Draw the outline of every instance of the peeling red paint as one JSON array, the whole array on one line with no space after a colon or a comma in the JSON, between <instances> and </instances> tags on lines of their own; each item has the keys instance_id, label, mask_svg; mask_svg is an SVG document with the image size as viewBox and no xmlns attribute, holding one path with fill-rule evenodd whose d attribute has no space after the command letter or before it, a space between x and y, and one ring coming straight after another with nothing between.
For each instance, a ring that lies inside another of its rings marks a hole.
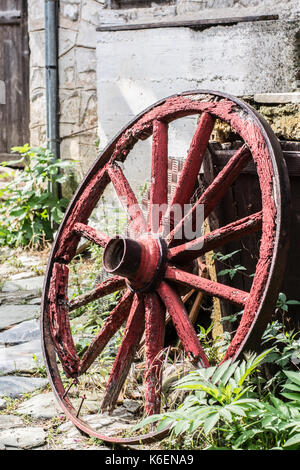
<instances>
[{"instance_id":1,"label":"peeling red paint","mask_svg":"<svg viewBox=\"0 0 300 470\"><path fill-rule=\"evenodd\" d=\"M106 387L105 393L101 407L104 409L111 409L114 407L122 387L125 381L134 357L136 351L139 345L144 329L145 320L144 307L144 303L142 298L135 294L133 300L129 316L123 336L122 342L112 368Z\"/></svg>"},{"instance_id":2,"label":"peeling red paint","mask_svg":"<svg viewBox=\"0 0 300 470\"><path fill-rule=\"evenodd\" d=\"M166 270L165 277L168 280L177 282L189 286L189 287L198 289L210 295L227 300L231 303L239 305L244 307L249 297L248 293L232 287L225 285L219 283L190 273L174 267L168 266Z\"/></svg>"},{"instance_id":3,"label":"peeling red paint","mask_svg":"<svg viewBox=\"0 0 300 470\"><path fill-rule=\"evenodd\" d=\"M106 280L99 284L92 290L85 294L83 294L70 300L69 305L69 311L75 310L75 309L88 304L93 301L101 298L107 295L123 289L126 287L126 282L124 278L117 276L115 276Z\"/></svg>"},{"instance_id":4,"label":"peeling red paint","mask_svg":"<svg viewBox=\"0 0 300 470\"><path fill-rule=\"evenodd\" d=\"M128 290L123 296L116 306L112 311L97 335L93 340L84 354L81 361L79 371L80 374L84 373L88 368L95 360L103 350L109 341L113 336L121 327L128 316L130 311L131 306L133 297L133 293Z\"/></svg>"},{"instance_id":5,"label":"peeling red paint","mask_svg":"<svg viewBox=\"0 0 300 470\"><path fill-rule=\"evenodd\" d=\"M152 151L151 180L148 229L153 233L158 233L162 213L157 218L155 212L156 208L155 205L167 204L168 200L168 124L164 122L156 120L153 124Z\"/></svg>"},{"instance_id":6,"label":"peeling red paint","mask_svg":"<svg viewBox=\"0 0 300 470\"><path fill-rule=\"evenodd\" d=\"M59 247L55 255L55 260L61 260L68 263L75 256L80 237L74 230L75 223L81 223L86 224L91 213L106 187L109 182L109 178L106 171L106 167L104 167L92 177L82 193L77 199L64 227L63 233L59 236Z\"/></svg>"},{"instance_id":7,"label":"peeling red paint","mask_svg":"<svg viewBox=\"0 0 300 470\"><path fill-rule=\"evenodd\" d=\"M190 146L188 154L185 160L183 168L173 196L169 206L169 208L177 204L181 205L183 207L185 203L191 199L197 180L197 179L203 160L206 151L210 136L214 126L215 120L211 115L206 112L204 112L201 117L195 133ZM166 214L166 218L172 217L172 214L169 209ZM171 219L170 228L173 229L173 222Z\"/></svg>"},{"instance_id":8,"label":"peeling red paint","mask_svg":"<svg viewBox=\"0 0 300 470\"><path fill-rule=\"evenodd\" d=\"M147 415L156 414L160 412L161 398L162 370L164 341L165 325L165 309L155 293L146 294L145 301L145 376L144 380L145 392L145 411Z\"/></svg>"},{"instance_id":9,"label":"peeling red paint","mask_svg":"<svg viewBox=\"0 0 300 470\"><path fill-rule=\"evenodd\" d=\"M249 234L253 233L261 229L262 223L262 211L251 215L231 223L213 231L208 234L191 241L169 249L168 259L175 264L185 264L199 257L208 252Z\"/></svg>"},{"instance_id":10,"label":"peeling red paint","mask_svg":"<svg viewBox=\"0 0 300 470\"><path fill-rule=\"evenodd\" d=\"M141 237L138 241L142 248L140 266L134 278L131 283L135 288L139 289L144 287L151 283L155 277L161 256L158 241L150 236Z\"/></svg>"},{"instance_id":11,"label":"peeling red paint","mask_svg":"<svg viewBox=\"0 0 300 470\"><path fill-rule=\"evenodd\" d=\"M76 222L73 227L74 232L83 237L93 242L104 248L106 246L110 239L110 237L105 234L99 232L95 229L85 224Z\"/></svg>"},{"instance_id":12,"label":"peeling red paint","mask_svg":"<svg viewBox=\"0 0 300 470\"><path fill-rule=\"evenodd\" d=\"M179 296L166 282L162 282L157 291L171 317L179 338L183 345L185 351L189 356L190 359L196 364L202 367L209 367L209 362L201 345L194 328L190 320L183 303Z\"/></svg>"},{"instance_id":13,"label":"peeling red paint","mask_svg":"<svg viewBox=\"0 0 300 470\"><path fill-rule=\"evenodd\" d=\"M49 305L48 309L49 313L49 320L51 335L64 370L68 378L77 376L79 363L79 358L77 354L73 339L71 332L68 311L68 300L67 295L68 275L69 271L67 266L55 262L49 290Z\"/></svg>"},{"instance_id":14,"label":"peeling red paint","mask_svg":"<svg viewBox=\"0 0 300 470\"><path fill-rule=\"evenodd\" d=\"M195 214L198 206L202 204L204 205L204 218L205 220L217 205L226 193L231 184L236 180L242 170L252 158L248 148L245 145L239 149L220 172L208 188L204 192L185 217L177 225L171 233L167 236L167 240L170 246L171 245L178 230L180 230L186 219L191 221L193 230L195 230Z\"/></svg>"},{"instance_id":15,"label":"peeling red paint","mask_svg":"<svg viewBox=\"0 0 300 470\"><path fill-rule=\"evenodd\" d=\"M119 200L128 214L129 222L129 230L132 237L135 238L142 234L142 233L146 232L146 222L142 211L138 204L136 197L131 188L123 172L119 166L115 162L112 164L107 166L107 170L108 174L118 196Z\"/></svg>"}]
</instances>

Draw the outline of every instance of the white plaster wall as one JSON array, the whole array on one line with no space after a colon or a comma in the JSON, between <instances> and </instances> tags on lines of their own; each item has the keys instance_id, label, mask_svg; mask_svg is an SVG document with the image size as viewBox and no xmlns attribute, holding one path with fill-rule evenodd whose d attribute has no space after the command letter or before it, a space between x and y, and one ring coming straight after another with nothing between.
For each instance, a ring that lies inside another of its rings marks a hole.
<instances>
[{"instance_id":1,"label":"white plaster wall","mask_svg":"<svg viewBox=\"0 0 300 470\"><path fill-rule=\"evenodd\" d=\"M111 32L98 32L97 55L97 83L99 126L99 135L102 148L134 116L156 101L169 95L187 90L206 89L222 91L238 96L251 95L257 93L292 91L295 86L296 77L295 62L295 36L298 26L296 22L271 22L240 23L236 25L212 27L201 31L196 31L189 28L166 28ZM190 121L171 128L169 154L177 158L184 158L195 126L189 126L189 122L196 122L194 117ZM142 176L140 166L143 165L145 178L150 169L140 161L140 153L134 151L128 173L134 181Z\"/></svg>"},{"instance_id":2,"label":"white plaster wall","mask_svg":"<svg viewBox=\"0 0 300 470\"><path fill-rule=\"evenodd\" d=\"M226 91L239 95L269 91L292 91L295 71L295 23L287 22L299 16L299 2L294 0L175 0L173 4L156 6L123 10L111 10L107 8L107 0L60 0L59 61L61 154L63 158L74 158L80 160L81 176L89 168L97 154L95 143L99 133L102 148L124 124L140 111L160 98L186 89L209 88ZM45 143L46 116L45 89L44 0L29 0L28 5L30 49L30 96L31 106L30 119L31 143L36 146ZM185 19L224 17L275 13L284 19L278 24L242 24L230 27L210 28L200 33L187 28L163 29L113 33L96 33L96 27L102 24ZM190 118L181 128L172 125L170 151L174 156L184 157L191 134L190 123L195 121ZM150 141L145 144L150 152Z\"/></svg>"}]
</instances>

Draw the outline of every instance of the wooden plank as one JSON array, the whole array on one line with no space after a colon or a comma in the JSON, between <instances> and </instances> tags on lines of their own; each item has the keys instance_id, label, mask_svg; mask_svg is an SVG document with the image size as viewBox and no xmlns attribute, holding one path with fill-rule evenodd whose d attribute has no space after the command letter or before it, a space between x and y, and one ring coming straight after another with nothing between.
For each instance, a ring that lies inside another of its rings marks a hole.
<instances>
[{"instance_id":1,"label":"wooden plank","mask_svg":"<svg viewBox=\"0 0 300 470\"><path fill-rule=\"evenodd\" d=\"M283 150L283 156L286 162L288 170L290 176L300 176L300 151L296 151L290 150L289 151ZM214 153L214 158L213 162L217 169L223 168L230 158L235 152L235 150L215 150ZM257 174L256 168L254 162L252 161L242 170L241 174L250 174L254 175Z\"/></svg>"},{"instance_id":2,"label":"wooden plank","mask_svg":"<svg viewBox=\"0 0 300 470\"><path fill-rule=\"evenodd\" d=\"M254 175L242 174L228 190L220 203L211 214L209 218L210 229L213 230L253 213L248 203L259 203L258 198L254 196L257 193L250 191L257 179L256 172ZM246 237L241 240L233 241L217 251L224 254L233 252L237 250L241 250L234 255L224 263L215 259L215 267L218 272L230 266L241 265L246 267L249 274L253 272L253 259L249 260L250 247L257 249L251 237L256 241L256 234ZM209 152L204 163L204 173L202 177L205 186L209 185L219 172L222 164L223 166L236 151L236 147L234 150L213 150L219 148L219 144L209 146ZM249 283L253 280L241 273L237 272L232 281L228 275L218 275L217 281L231 286L241 290L249 291ZM241 310L241 308L235 306L225 301L220 300L220 304L222 317L227 317ZM231 331L235 329L234 324L227 322L223 325L226 331ZM223 158L219 161L220 152ZM258 187L258 195L260 191ZM253 212L257 211L253 208Z\"/></svg>"},{"instance_id":3,"label":"wooden plank","mask_svg":"<svg viewBox=\"0 0 300 470\"><path fill-rule=\"evenodd\" d=\"M289 300L300 300L299 293L300 273L299 275L300 250L298 241L300 229L300 191L299 187L300 167L300 142L292 142L280 141L290 178L292 197L292 217L290 231L290 247L288 255L287 266L281 291L285 293ZM255 166L250 164L243 171L238 179L212 215L214 216L211 229L216 226L221 226L230 221L244 217L261 209L260 190ZM236 242L226 245L224 252L228 253L241 249L231 260L230 265L239 264L247 268L247 273L236 275L230 284L248 292L253 278L243 274L250 274L254 272L259 253L259 242L260 234L259 232ZM210 147L210 156L204 166L204 173L201 178L206 180L206 184L213 178L235 152L239 144L234 143L234 149L222 149L222 145L214 142ZM300 306L289 305L289 324L291 328L300 329ZM222 317L230 315L237 311L227 303L221 301ZM229 331L236 326L226 323L224 328ZM226 268L220 262L215 263L218 270ZM220 282L226 280L219 277Z\"/></svg>"},{"instance_id":4,"label":"wooden plank","mask_svg":"<svg viewBox=\"0 0 300 470\"><path fill-rule=\"evenodd\" d=\"M148 7L149 7L149 3L151 6L151 2L148 1L150 0L111 0L111 9L119 9L143 7L143 8ZM155 0L155 4L159 4L166 3L166 0Z\"/></svg>"},{"instance_id":5,"label":"wooden plank","mask_svg":"<svg viewBox=\"0 0 300 470\"><path fill-rule=\"evenodd\" d=\"M117 31L132 30L151 29L158 28L187 27L197 29L204 29L210 27L222 25L234 25L238 23L249 22L265 21L276 20L279 18L278 15L258 15L254 16L235 17L227 18L208 19L192 20L187 20L175 21L148 23L124 24L116 24L97 27L96 31L102 32L107 31Z\"/></svg>"},{"instance_id":6,"label":"wooden plank","mask_svg":"<svg viewBox=\"0 0 300 470\"><path fill-rule=\"evenodd\" d=\"M1 0L0 23L3 19L7 23L0 26L0 80L4 82L6 103L0 105L0 154L6 154L1 160L10 160L7 156L10 152L12 147L18 145L22 145L29 141L29 52L27 18L27 0ZM11 160L15 160L17 156L13 155ZM19 22L15 21L18 17L21 21Z\"/></svg>"},{"instance_id":7,"label":"wooden plank","mask_svg":"<svg viewBox=\"0 0 300 470\"><path fill-rule=\"evenodd\" d=\"M5 25L21 24L21 18L12 18L8 19L2 18L1 17L0 15L0 26Z\"/></svg>"},{"instance_id":8,"label":"wooden plank","mask_svg":"<svg viewBox=\"0 0 300 470\"><path fill-rule=\"evenodd\" d=\"M13 9L14 10L9 10L3 11L5 10L0 10L0 21L5 20L9 20L20 19L22 15L21 10L17 10Z\"/></svg>"}]
</instances>

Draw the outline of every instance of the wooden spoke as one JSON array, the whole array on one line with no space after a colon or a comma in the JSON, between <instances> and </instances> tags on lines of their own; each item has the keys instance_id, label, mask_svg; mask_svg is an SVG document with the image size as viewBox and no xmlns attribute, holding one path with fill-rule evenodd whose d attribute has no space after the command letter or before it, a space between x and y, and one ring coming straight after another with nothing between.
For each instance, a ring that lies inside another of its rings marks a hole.
<instances>
[{"instance_id":1,"label":"wooden spoke","mask_svg":"<svg viewBox=\"0 0 300 470\"><path fill-rule=\"evenodd\" d=\"M106 320L101 329L97 335L91 343L86 351L83 356L80 365L80 374L84 373L90 366L103 350L109 341L114 335L121 327L125 321L129 314L132 303L133 297L133 293L128 290L121 299L117 305L112 311L109 316Z\"/></svg>"},{"instance_id":2,"label":"wooden spoke","mask_svg":"<svg viewBox=\"0 0 300 470\"><path fill-rule=\"evenodd\" d=\"M168 196L168 124L158 120L154 120L153 125L152 161L151 176L150 200L149 209L149 230L156 234L158 231L162 215L163 214L157 210L159 205L163 211L164 210L163 205L167 208Z\"/></svg>"},{"instance_id":3,"label":"wooden spoke","mask_svg":"<svg viewBox=\"0 0 300 470\"><path fill-rule=\"evenodd\" d=\"M180 297L166 282L162 282L157 290L158 293L166 307L167 310L171 318L177 332L179 338L183 345L184 349L191 358L195 364L205 367L209 367L209 362L198 339L197 335Z\"/></svg>"},{"instance_id":4,"label":"wooden spoke","mask_svg":"<svg viewBox=\"0 0 300 470\"><path fill-rule=\"evenodd\" d=\"M198 276L181 270L170 266L168 266L166 271L165 278L168 280L177 282L200 290L208 294L228 301L231 303L239 305L244 307L249 295L247 292L234 288L225 285L217 282L212 281L203 277Z\"/></svg>"},{"instance_id":5,"label":"wooden spoke","mask_svg":"<svg viewBox=\"0 0 300 470\"><path fill-rule=\"evenodd\" d=\"M87 293L79 296L70 300L69 305L69 311L72 311L89 303L93 301L101 298L107 295L123 289L126 287L126 282L124 278L117 276L108 279L97 285L94 289Z\"/></svg>"},{"instance_id":6,"label":"wooden spoke","mask_svg":"<svg viewBox=\"0 0 300 470\"><path fill-rule=\"evenodd\" d=\"M135 354L138 347L144 330L145 322L144 307L142 299L135 295L121 344L114 362L107 384L105 393L101 407L103 409L112 409L117 401L120 392L127 376Z\"/></svg>"},{"instance_id":7,"label":"wooden spoke","mask_svg":"<svg viewBox=\"0 0 300 470\"><path fill-rule=\"evenodd\" d=\"M106 166L104 166L99 173L94 174L89 181L82 192L80 190L74 202L74 206L70 205L69 207L72 207L72 217L69 216L65 224L65 229L59 237L59 246L55 256L56 260L64 259L65 262L69 262L75 256L80 237L73 229L75 223L81 223L86 224L93 210L100 198L109 182L109 178L107 174Z\"/></svg>"},{"instance_id":8,"label":"wooden spoke","mask_svg":"<svg viewBox=\"0 0 300 470\"><path fill-rule=\"evenodd\" d=\"M123 207L127 213L129 218L129 229L131 236L136 237L142 233L146 231L146 223L141 208L139 207L137 199L124 174L120 167L115 163L108 165L107 170L108 173L117 195Z\"/></svg>"},{"instance_id":9,"label":"wooden spoke","mask_svg":"<svg viewBox=\"0 0 300 470\"><path fill-rule=\"evenodd\" d=\"M197 209L200 204L204 204L204 219L206 219L223 197L232 183L234 182L242 170L250 160L251 154L247 146L244 144L231 158L214 180L200 197L196 203L188 213L177 225L167 238L170 245L177 233L186 224L192 224L194 231L195 215Z\"/></svg>"},{"instance_id":10,"label":"wooden spoke","mask_svg":"<svg viewBox=\"0 0 300 470\"><path fill-rule=\"evenodd\" d=\"M262 223L262 211L256 213L217 229L208 234L191 241L178 246L174 247L169 250L169 258L172 263L186 263L201 256L209 251L213 250L233 241L241 238L257 231L261 229Z\"/></svg>"},{"instance_id":11,"label":"wooden spoke","mask_svg":"<svg viewBox=\"0 0 300 470\"><path fill-rule=\"evenodd\" d=\"M163 358L162 356L164 344L165 320L165 309L164 307L155 293L145 296L145 368L146 372L145 379L145 410L147 415L155 414L160 412L160 398L162 376L161 369Z\"/></svg>"},{"instance_id":12,"label":"wooden spoke","mask_svg":"<svg viewBox=\"0 0 300 470\"><path fill-rule=\"evenodd\" d=\"M177 282L200 290L208 294L228 301L231 303L239 305L244 307L249 295L247 292L213 281L209 280L202 276L198 276L174 267L168 266L166 271L165 278L169 280Z\"/></svg>"},{"instance_id":13,"label":"wooden spoke","mask_svg":"<svg viewBox=\"0 0 300 470\"><path fill-rule=\"evenodd\" d=\"M80 223L76 223L75 225L74 223L74 231L78 234L87 239L95 243L104 248L110 239L110 237L104 234L99 232L95 229L85 224Z\"/></svg>"},{"instance_id":14,"label":"wooden spoke","mask_svg":"<svg viewBox=\"0 0 300 470\"><path fill-rule=\"evenodd\" d=\"M204 112L201 116L200 120L190 146L188 154L185 160L183 168L170 205L177 204L182 205L189 202L193 194L194 189L207 147L211 133L214 127L215 119L208 113Z\"/></svg>"},{"instance_id":15,"label":"wooden spoke","mask_svg":"<svg viewBox=\"0 0 300 470\"><path fill-rule=\"evenodd\" d=\"M210 114L204 112L201 116L200 120L190 146L188 154L185 160L181 174L167 212L165 218L171 231L173 229L172 208L177 204L183 207L184 205L189 203L194 191L198 176L209 140L212 131L214 126L215 120Z\"/></svg>"}]
</instances>

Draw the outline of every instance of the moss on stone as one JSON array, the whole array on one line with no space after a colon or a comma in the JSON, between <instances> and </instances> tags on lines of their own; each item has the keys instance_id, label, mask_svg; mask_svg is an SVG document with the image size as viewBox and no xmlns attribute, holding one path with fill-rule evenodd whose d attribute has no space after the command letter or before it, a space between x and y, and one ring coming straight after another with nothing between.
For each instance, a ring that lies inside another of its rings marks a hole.
<instances>
[{"instance_id":1,"label":"moss on stone","mask_svg":"<svg viewBox=\"0 0 300 470\"><path fill-rule=\"evenodd\" d=\"M296 140L300 141L300 104L283 104L281 105L265 105L257 106L256 108L261 115L265 118L267 122L271 125L272 129L277 137L284 140Z\"/></svg>"},{"instance_id":2,"label":"moss on stone","mask_svg":"<svg viewBox=\"0 0 300 470\"><path fill-rule=\"evenodd\" d=\"M300 105L291 103L285 104L274 104L266 105L255 103L252 97L245 97L244 101L248 102L253 108L257 110L262 117L268 122L277 137L282 140L287 140L300 141ZM236 140L237 136L228 124L221 120L217 119L215 125L213 133L213 140L222 143Z\"/></svg>"}]
</instances>

